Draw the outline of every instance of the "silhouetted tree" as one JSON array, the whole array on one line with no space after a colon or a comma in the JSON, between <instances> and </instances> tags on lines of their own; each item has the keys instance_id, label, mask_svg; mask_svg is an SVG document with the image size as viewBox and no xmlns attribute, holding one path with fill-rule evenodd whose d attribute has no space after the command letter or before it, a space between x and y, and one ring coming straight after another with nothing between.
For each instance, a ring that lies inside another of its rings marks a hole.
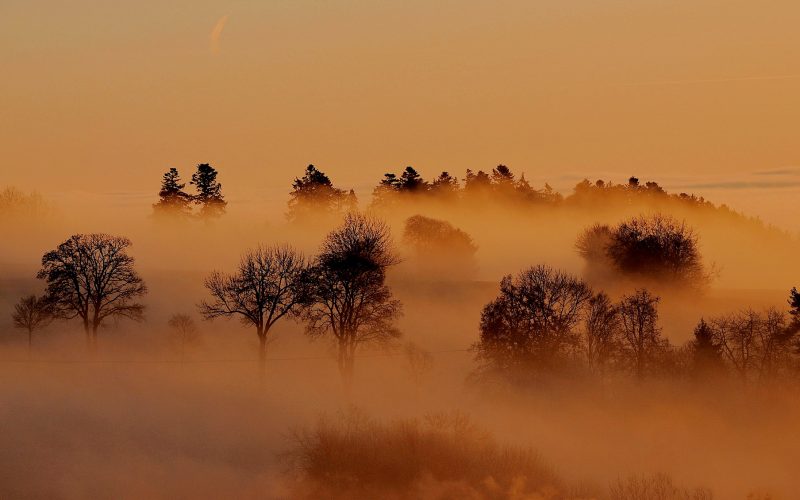
<instances>
[{"instance_id":1,"label":"silhouetted tree","mask_svg":"<svg viewBox=\"0 0 800 500\"><path fill-rule=\"evenodd\" d=\"M312 269L311 278L313 298L303 314L307 324L307 333L313 337L332 336L338 350L337 359L339 369L346 388L351 386L357 349L364 344L385 344L399 337L400 333L394 325L395 319L400 315L401 305L399 301L392 298L391 291L385 282L387 268L397 263L391 244L389 229L382 221L356 213L346 215L342 226L328 234Z\"/></svg>"},{"instance_id":2,"label":"silhouetted tree","mask_svg":"<svg viewBox=\"0 0 800 500\"><path fill-rule=\"evenodd\" d=\"M604 293L600 292L592 296L587 303L584 324L584 334L583 345L589 369L594 372L603 375L608 365L614 361L618 355L621 345L621 322L619 313L609 297Z\"/></svg>"},{"instance_id":3,"label":"silhouetted tree","mask_svg":"<svg viewBox=\"0 0 800 500\"><path fill-rule=\"evenodd\" d=\"M401 192L418 193L428 189L428 184L414 168L408 165L400 176L398 188Z\"/></svg>"},{"instance_id":4,"label":"silhouetted tree","mask_svg":"<svg viewBox=\"0 0 800 500\"><path fill-rule=\"evenodd\" d=\"M691 374L696 378L701 378L719 373L723 367L723 359L720 345L715 341L713 328L702 318L693 331L693 338L689 344L692 356L691 363Z\"/></svg>"},{"instance_id":5,"label":"silhouetted tree","mask_svg":"<svg viewBox=\"0 0 800 500\"><path fill-rule=\"evenodd\" d=\"M53 313L51 304L47 301L34 295L30 295L20 299L20 300L15 306L12 316L13 323L16 328L23 329L27 332L28 340L28 356L30 357L32 349L32 338L34 333L38 330L47 326L53 319Z\"/></svg>"},{"instance_id":6,"label":"silhouetted tree","mask_svg":"<svg viewBox=\"0 0 800 500\"><path fill-rule=\"evenodd\" d=\"M205 218L209 218L218 217L224 214L227 203L224 198L221 192L222 185L216 181L218 173L213 167L208 164L198 164L196 172L192 175L191 184L196 187L197 193L193 198L194 202L200 205L200 217Z\"/></svg>"},{"instance_id":7,"label":"silhouetted tree","mask_svg":"<svg viewBox=\"0 0 800 500\"><path fill-rule=\"evenodd\" d=\"M575 328L581 318L582 309L592 295L587 285L577 278L546 266L539 265L521 272L515 278L507 274L500 283L500 295L484 307L481 316L479 341L473 347L479 360L483 365L482 369L514 378L522 378L551 369L579 346L580 337Z\"/></svg>"},{"instance_id":8,"label":"silhouetted tree","mask_svg":"<svg viewBox=\"0 0 800 500\"><path fill-rule=\"evenodd\" d=\"M171 168L163 175L161 187L159 194L159 201L153 207L156 215L179 216L189 216L191 211L192 196L183 191L185 184L181 183L179 174L176 168Z\"/></svg>"},{"instance_id":9,"label":"silhouetted tree","mask_svg":"<svg viewBox=\"0 0 800 500\"><path fill-rule=\"evenodd\" d=\"M591 281L605 281L609 273L613 271L613 264L609 255L608 250L613 240L614 235L611 228L607 225L601 224L597 224L585 229L579 236L576 242L576 248L580 256L585 260L586 264L585 276Z\"/></svg>"},{"instance_id":10,"label":"silhouetted tree","mask_svg":"<svg viewBox=\"0 0 800 500\"><path fill-rule=\"evenodd\" d=\"M624 296L617 307L622 325L623 343L622 354L632 368L637 378L641 379L658 363L661 356L669 346L666 340L661 337L661 331L658 325L658 315L657 306L660 299L644 289L639 289L633 294Z\"/></svg>"},{"instance_id":11,"label":"silhouetted tree","mask_svg":"<svg viewBox=\"0 0 800 500\"><path fill-rule=\"evenodd\" d=\"M492 183L497 190L503 195L508 195L515 189L515 180L514 175L509 167L501 164L492 170L491 177Z\"/></svg>"},{"instance_id":12,"label":"silhouetted tree","mask_svg":"<svg viewBox=\"0 0 800 500\"><path fill-rule=\"evenodd\" d=\"M458 193L460 189L459 183L457 178L450 175L447 171L443 171L431 184L430 190L433 195L446 200L451 200L458 196Z\"/></svg>"},{"instance_id":13,"label":"silhouetted tree","mask_svg":"<svg viewBox=\"0 0 800 500\"><path fill-rule=\"evenodd\" d=\"M477 247L467 233L453 226L449 222L417 215L406 219L403 236L403 241L408 245L413 248L416 266L420 272L429 277L441 277L448 275L466 278L474 273L476 268L474 257Z\"/></svg>"},{"instance_id":14,"label":"silhouetted tree","mask_svg":"<svg viewBox=\"0 0 800 500\"><path fill-rule=\"evenodd\" d=\"M260 247L245 253L242 257L237 271L231 275L215 271L205 280L204 285L213 298L209 301L202 301L199 308L202 315L207 321L219 317L239 317L243 324L254 326L259 340L259 359L263 374L266 361L266 350L269 338L269 333L274 324L286 315L293 315L299 311L299 307L307 297L307 266L304 256L289 246Z\"/></svg>"},{"instance_id":15,"label":"silhouetted tree","mask_svg":"<svg viewBox=\"0 0 800 500\"><path fill-rule=\"evenodd\" d=\"M42 267L36 277L47 281L46 300L52 307L55 315L64 318L81 318L90 348L96 348L97 330L107 318L126 318L138 321L143 318L144 306L135 301L146 294L147 288L134 268L134 259L126 253L131 243L129 239L105 234L79 234L71 237L52 251L45 254L42 259Z\"/></svg>"},{"instance_id":16,"label":"silhouetted tree","mask_svg":"<svg viewBox=\"0 0 800 500\"><path fill-rule=\"evenodd\" d=\"M649 217L641 216L627 220L612 228L601 225L596 225L586 230L579 238L576 245L581 256L587 260L590 271L595 272L610 266L616 271L626 276L676 284L692 288L700 288L708 283L710 276L705 271L699 251L697 235L686 224L666 216L654 215Z\"/></svg>"},{"instance_id":17,"label":"silhouetted tree","mask_svg":"<svg viewBox=\"0 0 800 500\"><path fill-rule=\"evenodd\" d=\"M754 377L764 380L774 377L789 366L793 352L792 348L795 337L786 326L785 314L774 309L769 309L762 313L749 309L713 318L709 322L712 327L714 342L718 345L724 358L735 371L743 383L753 381Z\"/></svg>"},{"instance_id":18,"label":"silhouetted tree","mask_svg":"<svg viewBox=\"0 0 800 500\"><path fill-rule=\"evenodd\" d=\"M403 348L403 352L406 362L406 367L415 385L419 386L428 375L432 368L434 359L432 354L426 350L421 348L412 342L407 342Z\"/></svg>"},{"instance_id":19,"label":"silhouetted tree","mask_svg":"<svg viewBox=\"0 0 800 500\"><path fill-rule=\"evenodd\" d=\"M789 331L793 334L800 334L800 293L796 288L792 288L788 302L790 307L789 315L790 317Z\"/></svg>"},{"instance_id":20,"label":"silhouetted tree","mask_svg":"<svg viewBox=\"0 0 800 500\"><path fill-rule=\"evenodd\" d=\"M333 186L332 182L328 176L313 165L309 165L304 173L303 177L295 179L288 206L287 218L291 221L304 221L316 219L322 216L335 215L345 211L351 211L357 208L357 201L354 191L346 192Z\"/></svg>"},{"instance_id":21,"label":"silhouetted tree","mask_svg":"<svg viewBox=\"0 0 800 500\"><path fill-rule=\"evenodd\" d=\"M464 189L465 193L473 194L486 193L490 190L492 184L490 176L481 170L476 173L469 169L467 169L464 181Z\"/></svg>"},{"instance_id":22,"label":"silhouetted tree","mask_svg":"<svg viewBox=\"0 0 800 500\"><path fill-rule=\"evenodd\" d=\"M180 355L181 362L183 363L187 346L197 343L200 337L197 327L192 317L186 314L173 314L168 321L168 325L171 330L171 339L177 348Z\"/></svg>"}]
</instances>

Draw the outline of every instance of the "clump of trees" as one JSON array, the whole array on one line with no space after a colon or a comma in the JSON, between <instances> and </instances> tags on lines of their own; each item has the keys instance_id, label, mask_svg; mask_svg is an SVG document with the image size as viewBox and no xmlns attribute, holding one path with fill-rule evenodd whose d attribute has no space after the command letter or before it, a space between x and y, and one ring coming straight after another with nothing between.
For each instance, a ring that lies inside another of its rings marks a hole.
<instances>
[{"instance_id":1,"label":"clump of trees","mask_svg":"<svg viewBox=\"0 0 800 500\"><path fill-rule=\"evenodd\" d=\"M406 167L400 175L391 172L386 173L373 192L372 207L386 208L404 200L409 201L420 199L427 199L451 202L463 199L473 203L477 202L528 203L558 203L564 198L547 184L541 190L534 189L522 174L518 179L510 168L504 165L499 165L489 173L480 170L476 172L468 169L463 180L463 189L457 178L445 171L431 181L427 181L411 166Z\"/></svg>"},{"instance_id":2,"label":"clump of trees","mask_svg":"<svg viewBox=\"0 0 800 500\"><path fill-rule=\"evenodd\" d=\"M309 222L333 216L340 216L345 213L357 210L358 206L357 198L353 190L347 191L335 187L329 177L313 165L309 165L306 169L303 176L294 180L288 206L287 219L292 222Z\"/></svg>"},{"instance_id":3,"label":"clump of trees","mask_svg":"<svg viewBox=\"0 0 800 500\"><path fill-rule=\"evenodd\" d=\"M387 269L399 262L393 250L388 226L381 220L358 213L348 213L341 226L327 235L309 273L310 298L303 312L307 333L313 337L330 337L336 346L338 367L346 388L350 387L353 377L356 355L359 348L366 345L387 345L401 335L394 323L401 313L401 303L394 298L386 280Z\"/></svg>"},{"instance_id":4,"label":"clump of trees","mask_svg":"<svg viewBox=\"0 0 800 500\"><path fill-rule=\"evenodd\" d=\"M467 278L476 271L475 255L477 248L469 234L445 221L414 214L405 221L403 236L403 242L413 250L413 262L419 274L426 277L439 279L457 276L461 279Z\"/></svg>"},{"instance_id":5,"label":"clump of trees","mask_svg":"<svg viewBox=\"0 0 800 500\"><path fill-rule=\"evenodd\" d=\"M37 192L26 193L14 187L10 186L0 191L0 220L9 219L16 219L20 217L41 217L50 215L54 212L52 206Z\"/></svg>"},{"instance_id":6,"label":"clump of trees","mask_svg":"<svg viewBox=\"0 0 800 500\"><path fill-rule=\"evenodd\" d=\"M787 314L773 308L760 312L748 310L701 320L694 330L692 339L683 346L674 346L663 336L658 319L659 298L645 289L639 289L613 302L604 292L594 293L581 279L545 266L537 266L501 280L499 296L484 307L481 317L479 341L472 347L479 365L478 378L502 378L519 384L554 376L581 376L586 374L601 380L611 373L629 374L639 380L656 375L667 375L698 380L736 375L743 383L755 382L765 383L796 372L800 367L800 334L789 319L795 308ZM798 295L794 289L790 297L790 306Z\"/></svg>"},{"instance_id":7,"label":"clump of trees","mask_svg":"<svg viewBox=\"0 0 800 500\"><path fill-rule=\"evenodd\" d=\"M196 171L191 178L190 184L195 185L196 194L190 194L184 191L186 184L181 181L177 168L171 168L163 175L159 197L159 201L153 206L155 216L184 218L192 216L192 206L196 205L199 209L196 217L207 219L219 217L224 214L227 204L222 193L222 186L217 180L218 172L211 165L204 163L197 166Z\"/></svg>"},{"instance_id":8,"label":"clump of trees","mask_svg":"<svg viewBox=\"0 0 800 500\"><path fill-rule=\"evenodd\" d=\"M637 281L672 284L685 288L700 289L709 283L711 274L706 271L700 254L698 237L688 225L668 216L657 214L648 216L638 216L624 221L615 226L597 225L588 228L578 237L576 248L587 264L587 277L597 279L601 277L618 276Z\"/></svg>"},{"instance_id":9,"label":"clump of trees","mask_svg":"<svg viewBox=\"0 0 800 500\"><path fill-rule=\"evenodd\" d=\"M76 318L81 320L90 349L96 348L98 328L108 320L124 318L139 321L143 319L144 307L138 300L146 294L147 286L134 268L134 258L126 253L132 242L126 238L99 233L74 235L43 256L42 266L36 277L46 282L45 300L54 317L68 319Z\"/></svg>"},{"instance_id":10,"label":"clump of trees","mask_svg":"<svg viewBox=\"0 0 800 500\"><path fill-rule=\"evenodd\" d=\"M745 383L769 380L796 369L795 363L798 352L797 333L787 322L786 314L773 308L761 312L750 309L710 318L708 322L709 345L724 361L726 366Z\"/></svg>"},{"instance_id":11,"label":"clump of trees","mask_svg":"<svg viewBox=\"0 0 800 500\"><path fill-rule=\"evenodd\" d=\"M616 305L603 292L595 294L585 282L567 273L541 265L527 269L514 276L508 275L501 280L499 296L484 307L481 316L479 341L472 347L480 364L479 375L499 375L510 380L523 382L556 373L588 372L602 376L610 369L632 373L639 379L658 372L669 346L658 325L657 298L643 288L623 297Z\"/></svg>"}]
</instances>

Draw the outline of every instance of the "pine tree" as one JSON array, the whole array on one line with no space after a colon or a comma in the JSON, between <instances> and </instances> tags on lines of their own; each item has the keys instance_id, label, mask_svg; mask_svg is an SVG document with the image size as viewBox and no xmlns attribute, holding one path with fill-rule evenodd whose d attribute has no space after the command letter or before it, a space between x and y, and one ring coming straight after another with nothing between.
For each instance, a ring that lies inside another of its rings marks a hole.
<instances>
[{"instance_id":1,"label":"pine tree","mask_svg":"<svg viewBox=\"0 0 800 500\"><path fill-rule=\"evenodd\" d=\"M192 176L191 184L196 187L197 193L192 199L201 206L199 215L203 218L219 217L225 213L225 208L227 204L221 192L222 185L216 181L218 173L213 167L208 164L199 164L196 171Z\"/></svg>"},{"instance_id":2,"label":"pine tree","mask_svg":"<svg viewBox=\"0 0 800 500\"><path fill-rule=\"evenodd\" d=\"M159 192L159 202L153 205L154 211L157 215L182 216L189 216L191 209L192 196L183 191L185 184L181 182L177 168L171 168L162 176L162 181L161 188Z\"/></svg>"}]
</instances>

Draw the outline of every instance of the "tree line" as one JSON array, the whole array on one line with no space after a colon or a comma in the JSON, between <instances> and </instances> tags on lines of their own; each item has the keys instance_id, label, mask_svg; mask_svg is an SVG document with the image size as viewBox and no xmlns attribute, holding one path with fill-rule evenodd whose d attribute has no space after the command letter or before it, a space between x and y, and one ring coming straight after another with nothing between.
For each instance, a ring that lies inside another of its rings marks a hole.
<instances>
[{"instance_id":1,"label":"tree line","mask_svg":"<svg viewBox=\"0 0 800 500\"><path fill-rule=\"evenodd\" d=\"M650 204L657 207L682 206L713 212L762 225L756 219L747 219L724 205L717 206L700 196L683 192L677 194L669 193L655 181L642 182L634 175L622 184L600 179L593 182L585 179L575 185L571 194L564 196L553 189L549 184L536 188L522 175L517 176L508 166L501 164L488 171L467 169L462 179L445 170L428 181L414 167L408 166L399 173L387 172L374 188L367 209L379 210L424 200L475 208L489 205L496 206L603 207L607 208L628 206L634 203ZM359 208L359 201L354 190L338 188L328 175L313 165L308 165L302 175L293 181L285 215L290 222L312 222L322 219L340 217ZM224 214L226 205L217 178L217 171L208 164L199 164L189 183L196 187L196 194L187 193L177 170L171 167L162 177L159 199L153 206L155 215L186 218L192 214L192 208L198 206L197 217L214 218Z\"/></svg>"},{"instance_id":2,"label":"tree line","mask_svg":"<svg viewBox=\"0 0 800 500\"><path fill-rule=\"evenodd\" d=\"M637 379L662 375L702 378L735 375L745 383L769 381L783 375L796 375L800 369L800 294L796 288L791 290L788 313L774 308L758 311L749 309L701 320L693 331L692 339L683 346L674 346L663 336L659 321L659 297L644 288L623 295L616 303L604 291L595 291L584 281L567 273L544 266L535 266L517 274L503 277L499 296L485 306L481 315L479 340L472 346L480 366L476 374L480 377L499 377L515 382L527 382L556 375L605 377L613 373L627 373Z\"/></svg>"},{"instance_id":3,"label":"tree line","mask_svg":"<svg viewBox=\"0 0 800 500\"><path fill-rule=\"evenodd\" d=\"M594 290L588 281L545 266L536 266L500 280L500 294L482 309L479 340L473 346L481 377L498 375L513 380L525 380L557 373L589 373L602 377L610 373L628 373L639 379L666 372L694 375L733 373L746 382L771 379L800 369L800 293L794 288L790 293L788 313L774 308L763 311L746 310L701 320L690 343L676 348L663 337L658 315L659 297L643 286L615 301L604 291ZM366 345L389 345L402 336L395 324L403 309L386 282L386 270L399 262L387 224L379 219L352 211L325 237L316 256L307 257L286 244L260 247L244 252L234 273L213 272L203 281L208 297L197 306L203 319L236 318L252 328L259 341L259 360L263 368L273 326L286 317L302 322L309 337L330 339L336 347L338 368L346 386L352 382L357 351ZM96 350L99 327L113 319L143 320L147 288L128 252L130 239L103 234L81 234L72 236L44 256L37 277L46 283L44 295L23 297L13 310L14 325L27 331L29 347L34 333L56 319L77 320L82 324L90 351ZM657 281L705 276L693 232L687 226L659 215L633 218L614 227L594 226L578 237L577 250L589 260L602 259L637 277L643 274ZM424 249L453 244L467 255L476 249L469 236L446 222L415 215L407 221L404 237ZM192 319L178 314L169 320L182 348L197 334Z\"/></svg>"}]
</instances>

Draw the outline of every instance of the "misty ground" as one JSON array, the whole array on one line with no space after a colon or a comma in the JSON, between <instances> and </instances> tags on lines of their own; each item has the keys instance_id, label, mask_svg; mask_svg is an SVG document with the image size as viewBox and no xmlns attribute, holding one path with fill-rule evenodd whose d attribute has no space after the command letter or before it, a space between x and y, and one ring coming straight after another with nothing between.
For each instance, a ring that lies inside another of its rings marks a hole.
<instances>
[{"instance_id":1,"label":"misty ground","mask_svg":"<svg viewBox=\"0 0 800 500\"><path fill-rule=\"evenodd\" d=\"M450 217L474 236L478 246L478 273L470 279L426 280L415 274L408 258L389 274L389 283L405 309L399 324L404 338L433 353L433 369L417 384L412 381L403 351L365 350L357 361L354 391L348 398L342 388L330 345L323 340L310 342L300 324L283 320L275 328L263 381L256 363L256 334L235 321L200 322L202 343L188 350L184 364L167 338L167 318L180 311L196 316L196 305L204 296L202 281L211 269L231 269L242 250L259 243L291 242L311 254L328 228L289 230L281 223L234 219L223 225L174 230L157 227L145 219L116 220L100 215L82 222L71 216L52 224L10 228L0 254L0 310L9 312L20 295L41 291L41 283L34 278L41 254L75 231L100 230L126 234L134 241L133 254L149 289L146 322L109 324L100 331L99 352L90 358L77 323L57 322L35 337L30 362L22 334L12 328L8 313L0 315L0 488L9 498L216 498L223 497L272 498L292 495L281 453L291 446L291 429L309 425L322 414L337 415L355 406L382 422L460 409L502 442L531 446L566 479L606 487L612 480L632 474L667 473L682 485L711 487L719 498L744 498L748 492L769 491L777 498L790 498L800 485L791 467L800 457L794 431L800 416L796 387L751 392L735 386L661 382L551 385L521 392L500 388L479 388L466 381L476 366L469 348L476 340L481 308L496 295L500 276L543 261L580 275L582 266L573 249L575 235L593 218L587 214L548 222L544 217L494 221L490 213L483 219ZM748 307L783 306L795 271L782 272L786 249L752 259L759 249L743 236L746 245L725 245L725 231L699 230L706 260L721 264L720 276L701 297L667 293L662 298L660 323L671 342L678 345L687 340L698 318Z\"/></svg>"}]
</instances>

